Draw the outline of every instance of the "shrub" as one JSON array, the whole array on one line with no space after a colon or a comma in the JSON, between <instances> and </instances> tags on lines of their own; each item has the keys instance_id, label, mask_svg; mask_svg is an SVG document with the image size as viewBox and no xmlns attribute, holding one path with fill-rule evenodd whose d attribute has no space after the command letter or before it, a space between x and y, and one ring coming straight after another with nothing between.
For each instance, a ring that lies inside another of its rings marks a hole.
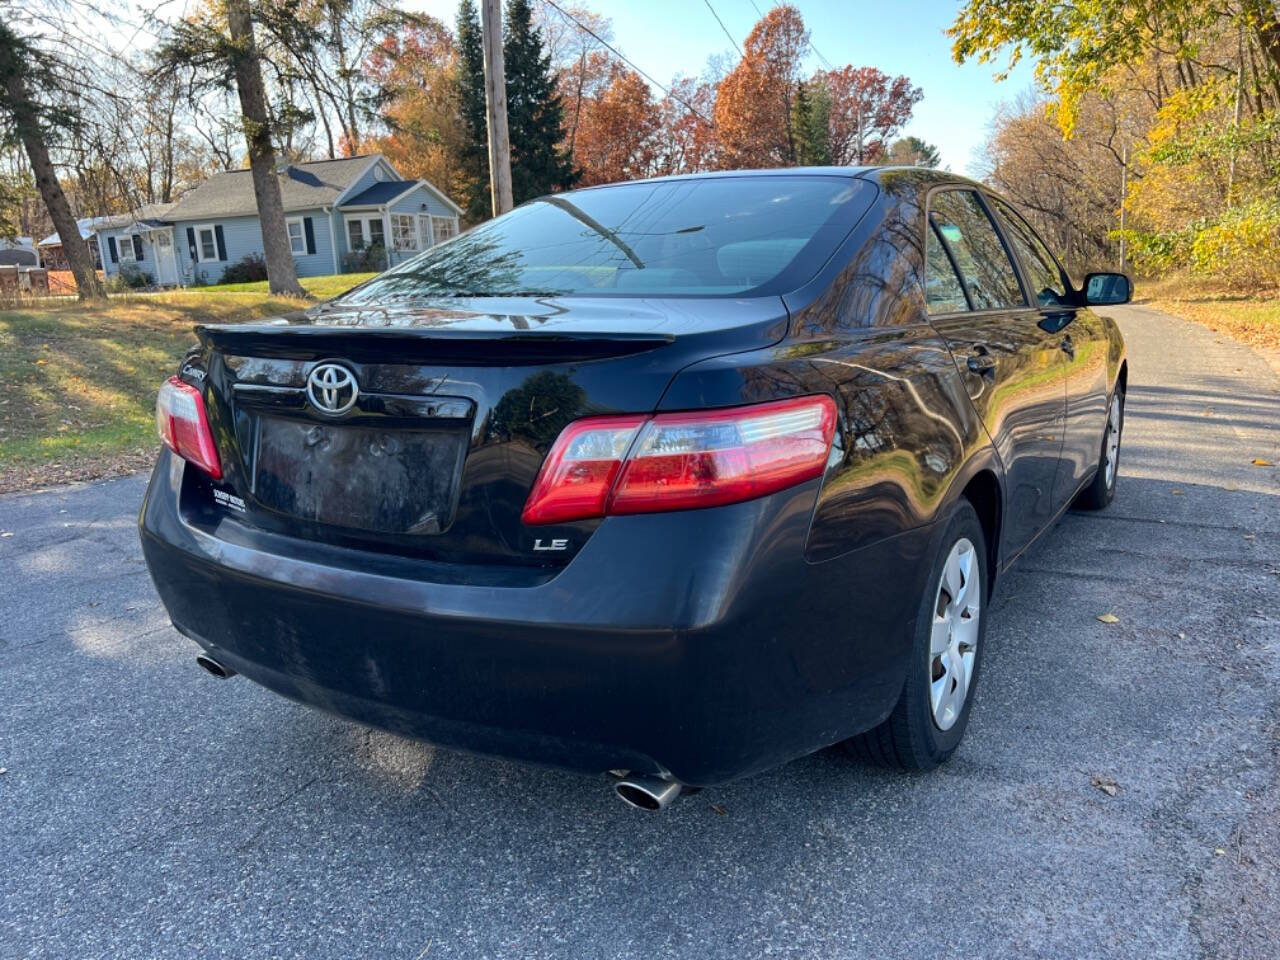
<instances>
[{"instance_id":1,"label":"shrub","mask_svg":"<svg viewBox=\"0 0 1280 960\"><path fill-rule=\"evenodd\" d=\"M225 268L219 282L224 283L242 283L264 281L268 279L268 275L265 260L261 254L251 253Z\"/></svg>"},{"instance_id":2,"label":"shrub","mask_svg":"<svg viewBox=\"0 0 1280 960\"><path fill-rule=\"evenodd\" d=\"M386 270L386 250L382 244L375 244L368 247L345 254L342 259L342 272L346 273L357 272L372 272Z\"/></svg>"},{"instance_id":3,"label":"shrub","mask_svg":"<svg viewBox=\"0 0 1280 960\"><path fill-rule=\"evenodd\" d=\"M110 278L107 285L110 292L123 292L140 289L152 286L154 282L152 277L134 265L126 264L121 266L119 272Z\"/></svg>"},{"instance_id":4,"label":"shrub","mask_svg":"<svg viewBox=\"0 0 1280 960\"><path fill-rule=\"evenodd\" d=\"M1190 257L1192 269L1197 274L1216 277L1235 287L1267 286L1280 283L1280 201L1258 200L1238 207L1229 208L1214 222L1206 224L1196 234L1191 244Z\"/></svg>"}]
</instances>

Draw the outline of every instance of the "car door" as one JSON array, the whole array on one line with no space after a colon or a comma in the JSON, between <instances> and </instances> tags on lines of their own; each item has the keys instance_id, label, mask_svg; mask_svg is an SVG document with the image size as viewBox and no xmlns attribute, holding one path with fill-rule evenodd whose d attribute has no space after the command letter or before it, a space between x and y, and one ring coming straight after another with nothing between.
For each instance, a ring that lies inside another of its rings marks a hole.
<instances>
[{"instance_id":1,"label":"car door","mask_svg":"<svg viewBox=\"0 0 1280 960\"><path fill-rule=\"evenodd\" d=\"M976 189L947 188L933 192L928 201L926 248L926 297L933 327L947 341L971 399L997 449L1005 470L1007 507L1003 524L1006 559L1018 554L1051 521L1055 508L1053 496L1066 419L1065 363L1060 334L1043 329L1041 311L1029 302L1009 253Z\"/></svg>"},{"instance_id":2,"label":"car door","mask_svg":"<svg viewBox=\"0 0 1280 960\"><path fill-rule=\"evenodd\" d=\"M1068 277L1043 241L1019 214L999 198L990 198L998 219L1022 268L1028 289L1033 294L1041 313L1041 327L1057 337L1065 356L1066 402L1066 422L1062 452L1054 488L1054 504L1059 508L1073 499L1099 461L1101 441L1107 418L1107 360L1108 340L1101 319L1089 309L1079 306Z\"/></svg>"}]
</instances>

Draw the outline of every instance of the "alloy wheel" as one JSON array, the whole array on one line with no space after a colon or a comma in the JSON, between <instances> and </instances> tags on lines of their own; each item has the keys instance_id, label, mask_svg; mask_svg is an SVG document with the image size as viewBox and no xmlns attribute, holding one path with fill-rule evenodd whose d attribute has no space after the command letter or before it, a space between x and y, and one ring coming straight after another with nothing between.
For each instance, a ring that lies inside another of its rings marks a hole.
<instances>
[{"instance_id":1,"label":"alloy wheel","mask_svg":"<svg viewBox=\"0 0 1280 960\"><path fill-rule=\"evenodd\" d=\"M930 648L930 704L934 722L941 731L949 730L961 715L972 680L979 634L981 564L973 544L968 538L960 538L952 547L944 564L936 598Z\"/></svg>"},{"instance_id":2,"label":"alloy wheel","mask_svg":"<svg viewBox=\"0 0 1280 960\"><path fill-rule=\"evenodd\" d=\"M1118 461L1118 455L1121 431L1121 409L1120 396L1118 392L1112 398L1109 412L1105 445L1105 481L1108 488L1114 483Z\"/></svg>"}]
</instances>

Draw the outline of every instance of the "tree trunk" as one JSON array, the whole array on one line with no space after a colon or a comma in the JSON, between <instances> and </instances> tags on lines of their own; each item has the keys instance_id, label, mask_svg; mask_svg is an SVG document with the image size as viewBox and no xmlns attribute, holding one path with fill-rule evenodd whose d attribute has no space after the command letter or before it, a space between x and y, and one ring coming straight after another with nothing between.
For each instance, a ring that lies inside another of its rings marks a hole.
<instances>
[{"instance_id":1,"label":"tree trunk","mask_svg":"<svg viewBox=\"0 0 1280 960\"><path fill-rule=\"evenodd\" d=\"M270 293L303 297L305 292L298 282L295 263L290 249L279 183L276 172L276 153L273 145L265 93L248 0L227 0L228 24L233 46L233 64L264 246Z\"/></svg>"},{"instance_id":2,"label":"tree trunk","mask_svg":"<svg viewBox=\"0 0 1280 960\"><path fill-rule=\"evenodd\" d=\"M83 301L100 301L106 298L104 287L97 275L88 243L80 234L78 225L59 182L42 133L35 118L38 112L20 75L11 71L6 82L8 99L13 106L15 115L26 120L18 123L19 132L37 185L76 282L79 299Z\"/></svg>"},{"instance_id":3,"label":"tree trunk","mask_svg":"<svg viewBox=\"0 0 1280 960\"><path fill-rule=\"evenodd\" d=\"M355 156L360 146L360 134L358 126L356 96L346 49L345 32L341 4L331 2L329 10L331 19L331 32L338 58L339 75L345 100L346 156Z\"/></svg>"}]
</instances>

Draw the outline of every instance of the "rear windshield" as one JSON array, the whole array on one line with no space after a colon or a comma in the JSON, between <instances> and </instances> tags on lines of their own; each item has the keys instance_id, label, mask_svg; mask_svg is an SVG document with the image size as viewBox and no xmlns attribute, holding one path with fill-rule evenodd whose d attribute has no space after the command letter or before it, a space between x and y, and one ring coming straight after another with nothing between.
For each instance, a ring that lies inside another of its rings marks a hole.
<instances>
[{"instance_id":1,"label":"rear windshield","mask_svg":"<svg viewBox=\"0 0 1280 960\"><path fill-rule=\"evenodd\" d=\"M874 185L844 177L772 175L631 183L558 194L532 201L395 267L342 298L346 303L370 303L448 296L588 295L593 296L725 296L774 294L797 287L816 273L875 197Z\"/></svg>"}]
</instances>

